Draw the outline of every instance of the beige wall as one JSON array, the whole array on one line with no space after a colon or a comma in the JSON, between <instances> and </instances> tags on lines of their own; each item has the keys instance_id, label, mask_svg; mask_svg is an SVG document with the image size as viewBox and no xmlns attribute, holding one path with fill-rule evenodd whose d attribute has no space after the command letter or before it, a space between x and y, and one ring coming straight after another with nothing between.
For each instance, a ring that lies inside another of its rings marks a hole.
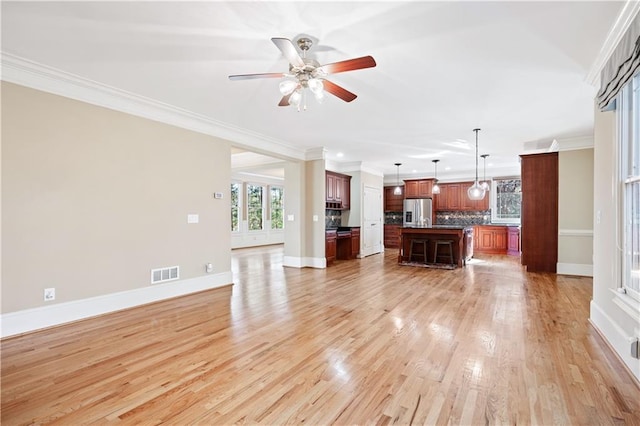
<instances>
[{"instance_id":1,"label":"beige wall","mask_svg":"<svg viewBox=\"0 0 640 426\"><path fill-rule=\"evenodd\" d=\"M559 152L559 227L558 250L558 272L583 271L591 273L593 252L593 148Z\"/></svg>"},{"instance_id":2,"label":"beige wall","mask_svg":"<svg viewBox=\"0 0 640 426\"><path fill-rule=\"evenodd\" d=\"M43 288L56 287L56 300L47 304L72 301L150 286L150 269L179 265L181 280L205 275L204 265L211 261L215 273L230 271L230 218L229 211L230 145L226 141L88 104L3 82L2 87L2 314L44 305ZM189 213L199 214L199 224L186 224ZM224 192L224 199L213 199L212 192Z\"/></svg>"},{"instance_id":3,"label":"beige wall","mask_svg":"<svg viewBox=\"0 0 640 426\"><path fill-rule=\"evenodd\" d=\"M285 171L285 196L284 200L285 204L284 208L285 212L284 253L284 264L287 266L297 266L301 261L303 255L302 240L303 242L304 229L302 220L305 213L304 187L305 183L305 177L304 162L287 162L284 167ZM291 222L288 216L294 216ZM292 196L292 194L300 194L300 196Z\"/></svg>"},{"instance_id":4,"label":"beige wall","mask_svg":"<svg viewBox=\"0 0 640 426\"><path fill-rule=\"evenodd\" d=\"M320 263L324 264L325 260L325 220L326 194L325 160L312 160L305 162L305 169L306 173L305 182L305 203L306 213L302 218L306 233L305 244L305 257L309 259L306 266L310 266L314 265L324 267ZM317 221L313 219L317 217ZM319 262L318 264L312 262Z\"/></svg>"},{"instance_id":5,"label":"beige wall","mask_svg":"<svg viewBox=\"0 0 640 426\"><path fill-rule=\"evenodd\" d=\"M594 227L593 250L594 254L593 273L593 296L590 312L590 320L604 336L635 376L640 380L640 362L630 356L630 339L640 337L640 318L637 312L624 307L626 298L615 291L620 285L620 273L621 255L618 244L620 237L617 232L619 221L619 204L617 171L616 112L602 112L595 110L594 142Z\"/></svg>"}]
</instances>

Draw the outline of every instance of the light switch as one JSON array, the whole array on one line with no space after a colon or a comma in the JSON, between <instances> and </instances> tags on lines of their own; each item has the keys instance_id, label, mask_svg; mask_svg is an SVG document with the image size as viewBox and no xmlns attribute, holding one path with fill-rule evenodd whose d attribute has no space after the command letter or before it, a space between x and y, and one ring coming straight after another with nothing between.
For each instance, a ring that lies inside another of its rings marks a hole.
<instances>
[{"instance_id":1,"label":"light switch","mask_svg":"<svg viewBox=\"0 0 640 426\"><path fill-rule=\"evenodd\" d=\"M288 215L287 216L287 220L291 222L294 221L294 215L292 214Z\"/></svg>"},{"instance_id":2,"label":"light switch","mask_svg":"<svg viewBox=\"0 0 640 426\"><path fill-rule=\"evenodd\" d=\"M187 219L187 223L190 224L194 224L199 222L199 215L197 214L188 214Z\"/></svg>"},{"instance_id":3,"label":"light switch","mask_svg":"<svg viewBox=\"0 0 640 426\"><path fill-rule=\"evenodd\" d=\"M318 215L313 215L313 221L316 222L318 221Z\"/></svg>"}]
</instances>

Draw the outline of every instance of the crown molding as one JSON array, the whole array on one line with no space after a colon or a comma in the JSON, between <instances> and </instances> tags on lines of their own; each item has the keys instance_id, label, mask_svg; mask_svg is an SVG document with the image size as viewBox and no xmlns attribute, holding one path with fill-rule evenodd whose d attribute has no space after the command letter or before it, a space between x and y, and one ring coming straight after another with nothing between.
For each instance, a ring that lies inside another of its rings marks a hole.
<instances>
[{"instance_id":1,"label":"crown molding","mask_svg":"<svg viewBox=\"0 0 640 426\"><path fill-rule=\"evenodd\" d=\"M621 39L638 13L640 13L640 1L636 0L627 0L623 7L614 24L610 30L588 73L585 78L586 82L596 87L600 86L600 73L611 56Z\"/></svg>"},{"instance_id":2,"label":"crown molding","mask_svg":"<svg viewBox=\"0 0 640 426\"><path fill-rule=\"evenodd\" d=\"M380 177L384 177L384 173L381 171L368 165L361 161L357 161L355 162L337 163L340 170L344 172L364 172L376 176Z\"/></svg>"},{"instance_id":3,"label":"crown molding","mask_svg":"<svg viewBox=\"0 0 640 426\"><path fill-rule=\"evenodd\" d=\"M592 135L589 136L585 136L569 138L559 139L557 140L558 148L558 152L585 149L594 148L594 140Z\"/></svg>"},{"instance_id":4,"label":"crown molding","mask_svg":"<svg viewBox=\"0 0 640 426\"><path fill-rule=\"evenodd\" d=\"M326 159L327 150L323 147L317 147L315 148L311 148L306 150L304 156L304 160L307 161L318 160L322 160Z\"/></svg>"},{"instance_id":5,"label":"crown molding","mask_svg":"<svg viewBox=\"0 0 640 426\"><path fill-rule=\"evenodd\" d=\"M102 107L220 138L248 149L263 153L275 154L287 159L304 160L306 155L305 151L286 144L279 140L214 120L206 116L183 109L110 86L8 53L0 51L2 70L1 80Z\"/></svg>"}]
</instances>

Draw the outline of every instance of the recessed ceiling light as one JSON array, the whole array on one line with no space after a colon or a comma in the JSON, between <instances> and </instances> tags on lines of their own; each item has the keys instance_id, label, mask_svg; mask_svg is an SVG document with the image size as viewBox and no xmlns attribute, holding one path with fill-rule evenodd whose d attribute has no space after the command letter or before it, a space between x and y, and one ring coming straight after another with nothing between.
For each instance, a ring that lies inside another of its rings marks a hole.
<instances>
[{"instance_id":1,"label":"recessed ceiling light","mask_svg":"<svg viewBox=\"0 0 640 426\"><path fill-rule=\"evenodd\" d=\"M335 155L339 158L340 158L344 156L345 155L341 152L339 152Z\"/></svg>"},{"instance_id":2,"label":"recessed ceiling light","mask_svg":"<svg viewBox=\"0 0 640 426\"><path fill-rule=\"evenodd\" d=\"M412 173L416 173L418 171L414 169L413 171L412 169Z\"/></svg>"},{"instance_id":3,"label":"recessed ceiling light","mask_svg":"<svg viewBox=\"0 0 640 426\"><path fill-rule=\"evenodd\" d=\"M452 168L448 166L444 168L446 169L444 170L448 170L447 171L451 169Z\"/></svg>"}]
</instances>

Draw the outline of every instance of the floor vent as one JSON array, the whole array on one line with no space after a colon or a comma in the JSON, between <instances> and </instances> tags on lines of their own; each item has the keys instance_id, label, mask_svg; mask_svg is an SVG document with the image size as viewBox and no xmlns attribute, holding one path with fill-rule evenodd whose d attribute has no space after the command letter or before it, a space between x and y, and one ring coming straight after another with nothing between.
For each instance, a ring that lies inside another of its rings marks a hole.
<instances>
[{"instance_id":1,"label":"floor vent","mask_svg":"<svg viewBox=\"0 0 640 426\"><path fill-rule=\"evenodd\" d=\"M179 266L171 266L173 267L160 268L151 270L151 283L154 284L167 281L175 280L179 279Z\"/></svg>"}]
</instances>

